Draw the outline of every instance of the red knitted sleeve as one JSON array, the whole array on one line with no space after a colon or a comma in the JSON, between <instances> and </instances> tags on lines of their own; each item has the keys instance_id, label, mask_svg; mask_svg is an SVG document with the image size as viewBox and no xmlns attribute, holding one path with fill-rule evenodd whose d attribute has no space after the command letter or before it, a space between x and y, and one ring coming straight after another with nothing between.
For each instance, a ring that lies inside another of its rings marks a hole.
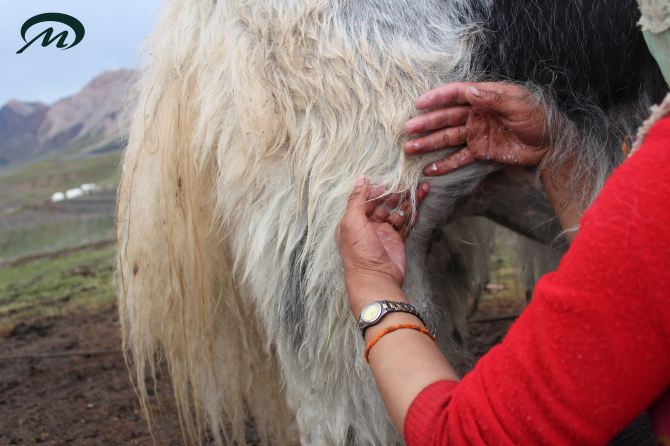
<instances>
[{"instance_id":1,"label":"red knitted sleeve","mask_svg":"<svg viewBox=\"0 0 670 446\"><path fill-rule=\"evenodd\" d=\"M404 434L408 446L443 445L604 444L649 406L670 385L670 117L655 126L638 152L614 172L596 201L582 218L580 231L556 272L546 276L538 283L533 301L512 327L502 343L492 349L460 383L443 381L433 384L420 393L411 406L405 419Z\"/></svg>"}]
</instances>

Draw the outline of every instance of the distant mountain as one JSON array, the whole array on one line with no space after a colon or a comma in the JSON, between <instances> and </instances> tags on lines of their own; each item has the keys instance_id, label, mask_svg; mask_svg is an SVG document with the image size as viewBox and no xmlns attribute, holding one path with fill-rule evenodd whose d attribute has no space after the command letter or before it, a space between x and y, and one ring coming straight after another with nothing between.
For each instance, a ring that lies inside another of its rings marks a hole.
<instances>
[{"instance_id":1,"label":"distant mountain","mask_svg":"<svg viewBox=\"0 0 670 446\"><path fill-rule=\"evenodd\" d=\"M13 100L0 108L0 166L20 161L24 161L46 154L77 147L102 146L122 138L124 134L120 120L125 103L128 89L137 75L133 70L117 70L106 72L92 80L81 92L61 100L50 106L42 103L30 103Z\"/></svg>"},{"instance_id":2,"label":"distant mountain","mask_svg":"<svg viewBox=\"0 0 670 446\"><path fill-rule=\"evenodd\" d=\"M37 137L40 127L43 122L49 107L41 103L24 103L17 101L11 101L0 109L0 165L6 164L32 154L38 146Z\"/></svg>"}]
</instances>

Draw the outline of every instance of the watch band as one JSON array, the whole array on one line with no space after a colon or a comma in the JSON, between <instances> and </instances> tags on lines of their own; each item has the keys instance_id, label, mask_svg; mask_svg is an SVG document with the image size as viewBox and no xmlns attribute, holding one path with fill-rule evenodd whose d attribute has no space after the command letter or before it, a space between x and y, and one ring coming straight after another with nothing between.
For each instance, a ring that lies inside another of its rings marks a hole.
<instances>
[{"instance_id":1,"label":"watch band","mask_svg":"<svg viewBox=\"0 0 670 446\"><path fill-rule=\"evenodd\" d=\"M379 301L375 301L368 304L364 307L359 318L358 324L364 337L365 331L368 327L378 324L387 314L395 312L402 312L414 315L416 317L425 325L425 323L418 311L413 305L407 303L387 300L383 300Z\"/></svg>"}]
</instances>

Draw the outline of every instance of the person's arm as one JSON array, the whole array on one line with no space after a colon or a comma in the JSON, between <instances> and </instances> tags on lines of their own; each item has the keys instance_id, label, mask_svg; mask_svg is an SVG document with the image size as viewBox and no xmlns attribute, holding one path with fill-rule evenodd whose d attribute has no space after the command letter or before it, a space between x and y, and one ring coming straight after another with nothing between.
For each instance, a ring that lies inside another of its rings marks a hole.
<instances>
[{"instance_id":1,"label":"person's arm","mask_svg":"<svg viewBox=\"0 0 670 446\"><path fill-rule=\"evenodd\" d=\"M403 431L408 445L483 444L604 444L662 394L670 382L670 301L667 297L670 242L670 206L666 203L670 187L670 153L666 148L670 137L670 118L663 129L651 135L648 149L643 148L611 177L593 207L583 219L581 231L556 273L543 277L536 289L535 297L500 345L493 348L460 383L454 384L455 375L432 341L423 335L403 330L386 335L371 351L371 368L394 422ZM345 278L354 317L364 304L379 297L375 291L381 289L403 299L399 291L403 276L396 247L401 240L388 231L391 226L373 222L374 207L365 204L365 186L359 186L338 229L338 244L345 268Z\"/></svg>"},{"instance_id":2,"label":"person's arm","mask_svg":"<svg viewBox=\"0 0 670 446\"><path fill-rule=\"evenodd\" d=\"M499 345L482 357L475 368L455 387L436 384L421 392L411 406L405 420L405 436L408 446L449 444L604 444L661 396L670 383L670 301L666 296L670 280L667 270L670 265L670 230L666 223L670 218L668 201L670 166L670 119L666 119L649 137L640 151L613 173L596 201L583 218L580 231L557 271L544 277L538 284L532 302Z\"/></svg>"},{"instance_id":3,"label":"person's arm","mask_svg":"<svg viewBox=\"0 0 670 446\"><path fill-rule=\"evenodd\" d=\"M400 209L404 212L389 212L401 203L397 195L378 197L379 193L373 190L366 180L360 179L350 197L345 215L338 226L337 239L342 254L345 273L345 281L352 313L357 319L366 303L381 299L409 303L400 286L404 278L405 258L404 236L408 234L408 224L412 213L407 199ZM443 379L457 380L456 374L433 340L421 333L404 329L388 334L381 339L372 350L369 357L370 365L390 416L397 430L402 433L404 419L410 405L418 393L430 383ZM413 315L402 313L393 313L386 316L379 324L369 327L365 332L366 344L384 329L392 325L405 323L420 324L420 320ZM428 184L420 185L417 195L419 203L428 194Z\"/></svg>"},{"instance_id":4,"label":"person's arm","mask_svg":"<svg viewBox=\"0 0 670 446\"><path fill-rule=\"evenodd\" d=\"M369 364L390 417L397 430L402 434L405 417L412 402L421 391L429 385L440 380L458 380L457 375L434 341L420 332L405 329L396 331L383 337L370 352ZM370 300L371 296L384 296L384 299L409 303L401 289L387 281L364 280L359 282L348 281L347 287L351 301L363 303ZM378 324L367 329L365 333L365 343L369 343L376 335L386 328L398 324L421 324L420 320L414 316L404 313L393 313L388 315ZM352 314L359 315L362 307L359 305L352 309Z\"/></svg>"},{"instance_id":5,"label":"person's arm","mask_svg":"<svg viewBox=\"0 0 670 446\"><path fill-rule=\"evenodd\" d=\"M404 329L396 331L385 336L370 352L369 363L384 402L392 421L399 433L403 434L405 418L413 401L420 392L432 383L443 380L455 381L459 379L448 360L441 352L436 343L427 336L417 331ZM383 328L400 323L417 323L418 319L406 314L399 313L390 315L378 326L372 327L366 335L366 343Z\"/></svg>"}]
</instances>

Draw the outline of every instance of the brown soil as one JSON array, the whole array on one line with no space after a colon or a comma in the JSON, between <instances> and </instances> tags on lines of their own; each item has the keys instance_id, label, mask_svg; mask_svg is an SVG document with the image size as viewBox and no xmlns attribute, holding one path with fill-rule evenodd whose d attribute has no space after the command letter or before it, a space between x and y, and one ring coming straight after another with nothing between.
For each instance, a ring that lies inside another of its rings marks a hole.
<instances>
[{"instance_id":1,"label":"brown soil","mask_svg":"<svg viewBox=\"0 0 670 446\"><path fill-rule=\"evenodd\" d=\"M98 311L82 312L64 316L37 319L19 324L4 338L0 338L0 445L29 444L61 445L65 444L88 445L151 445L152 439L139 408L120 349L118 318L113 307ZM158 388L161 407L154 428L157 445L183 444L174 408L170 403L170 389L164 376ZM474 336L468 345L480 355L501 338L511 322L506 320L470 324ZM477 318L487 318L503 314L512 314L520 309L518 302L501 301L483 300Z\"/></svg>"},{"instance_id":2,"label":"brown soil","mask_svg":"<svg viewBox=\"0 0 670 446\"><path fill-rule=\"evenodd\" d=\"M114 309L110 308L101 311L80 313L62 317L43 318L18 324L5 339L0 339L0 445L44 444L49 445L75 444L80 445L148 445L152 443L147 426L141 415L120 350L118 319ZM181 436L173 409L162 401L162 416L156 421L155 432L157 445L181 444ZM159 388L159 393L168 396L170 388L164 383ZM59 356L45 356L55 353Z\"/></svg>"}]
</instances>

